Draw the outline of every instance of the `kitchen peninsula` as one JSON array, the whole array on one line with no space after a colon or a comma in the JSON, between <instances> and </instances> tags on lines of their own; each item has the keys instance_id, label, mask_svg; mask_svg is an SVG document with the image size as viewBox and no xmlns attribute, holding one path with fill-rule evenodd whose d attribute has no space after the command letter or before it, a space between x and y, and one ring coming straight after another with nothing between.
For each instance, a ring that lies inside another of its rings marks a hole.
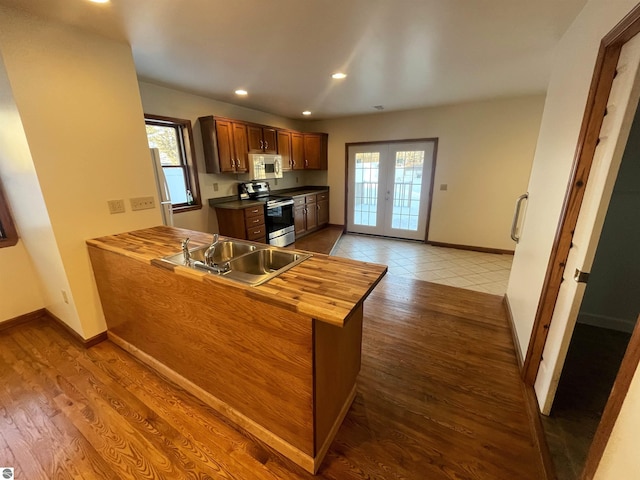
<instances>
[{"instance_id":1,"label":"kitchen peninsula","mask_svg":"<svg viewBox=\"0 0 640 480\"><path fill-rule=\"evenodd\" d=\"M312 473L317 471L355 396L355 381L360 368L363 310L363 302L387 271L385 266L316 254L263 284L253 287L229 280L221 276L166 262L161 258L179 252L181 240L189 236L192 246L210 244L213 235L170 227L155 227L86 241L111 340L208 404L251 434Z\"/></svg>"}]
</instances>

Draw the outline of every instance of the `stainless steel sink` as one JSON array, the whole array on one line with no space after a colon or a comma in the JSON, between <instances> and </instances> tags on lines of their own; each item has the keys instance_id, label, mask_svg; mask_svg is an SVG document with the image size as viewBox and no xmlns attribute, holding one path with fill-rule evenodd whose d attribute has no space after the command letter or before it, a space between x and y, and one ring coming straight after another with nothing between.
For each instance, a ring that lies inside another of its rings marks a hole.
<instances>
[{"instance_id":1,"label":"stainless steel sink","mask_svg":"<svg viewBox=\"0 0 640 480\"><path fill-rule=\"evenodd\" d=\"M221 240L216 246L212 260L212 265L206 265L204 255L208 245L195 248L189 250L191 258L189 262L185 262L183 252L162 258L165 260L176 265L182 265L216 274L235 281L254 286L264 283L310 257L310 254L280 249L275 247L258 245L235 240Z\"/></svg>"},{"instance_id":2,"label":"stainless steel sink","mask_svg":"<svg viewBox=\"0 0 640 480\"><path fill-rule=\"evenodd\" d=\"M212 260L214 264L220 265L234 258L256 250L257 246L247 243L228 240L219 241L216 246ZM189 250L193 267L193 262L198 262L205 263L204 254L209 245L205 245ZM177 265L185 265L183 252L163 258L166 260Z\"/></svg>"},{"instance_id":3,"label":"stainless steel sink","mask_svg":"<svg viewBox=\"0 0 640 480\"><path fill-rule=\"evenodd\" d=\"M240 256L229 261L229 270L225 275L229 278L252 285L258 285L265 282L298 264L310 257L312 255L271 248L265 248Z\"/></svg>"}]
</instances>

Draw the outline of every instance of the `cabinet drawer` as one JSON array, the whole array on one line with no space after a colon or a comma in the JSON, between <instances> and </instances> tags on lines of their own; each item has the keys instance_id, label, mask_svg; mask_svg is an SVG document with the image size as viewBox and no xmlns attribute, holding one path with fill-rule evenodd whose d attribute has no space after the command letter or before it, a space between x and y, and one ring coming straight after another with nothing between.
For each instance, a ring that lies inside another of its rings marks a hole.
<instances>
[{"instance_id":1,"label":"cabinet drawer","mask_svg":"<svg viewBox=\"0 0 640 480\"><path fill-rule=\"evenodd\" d=\"M245 224L247 229L252 229L252 228L257 226L264 225L265 224L265 220L264 215L260 215L258 216L246 217L245 220Z\"/></svg>"},{"instance_id":2,"label":"cabinet drawer","mask_svg":"<svg viewBox=\"0 0 640 480\"><path fill-rule=\"evenodd\" d=\"M318 203L319 201L328 200L329 196L328 192L317 193L317 199Z\"/></svg>"},{"instance_id":3,"label":"cabinet drawer","mask_svg":"<svg viewBox=\"0 0 640 480\"><path fill-rule=\"evenodd\" d=\"M294 201L294 206L301 206L305 204L305 201L306 197L304 196L295 196L297 197L293 197Z\"/></svg>"},{"instance_id":4,"label":"cabinet drawer","mask_svg":"<svg viewBox=\"0 0 640 480\"><path fill-rule=\"evenodd\" d=\"M312 195L307 195L305 196L306 204L312 203L316 203L316 194L310 194Z\"/></svg>"},{"instance_id":5,"label":"cabinet drawer","mask_svg":"<svg viewBox=\"0 0 640 480\"><path fill-rule=\"evenodd\" d=\"M264 216L264 209L262 205L257 205L257 206L246 208L244 209L245 215L246 218L258 216Z\"/></svg>"},{"instance_id":6,"label":"cabinet drawer","mask_svg":"<svg viewBox=\"0 0 640 480\"><path fill-rule=\"evenodd\" d=\"M247 236L248 240L263 240L266 236L266 228L264 224L259 226L253 227L247 229Z\"/></svg>"}]
</instances>

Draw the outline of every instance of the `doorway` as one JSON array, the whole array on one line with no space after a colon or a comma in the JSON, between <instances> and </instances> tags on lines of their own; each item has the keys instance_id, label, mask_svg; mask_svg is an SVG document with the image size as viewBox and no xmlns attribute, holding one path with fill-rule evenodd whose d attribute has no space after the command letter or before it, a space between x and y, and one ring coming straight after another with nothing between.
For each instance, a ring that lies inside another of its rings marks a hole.
<instances>
[{"instance_id":1,"label":"doorway","mask_svg":"<svg viewBox=\"0 0 640 480\"><path fill-rule=\"evenodd\" d=\"M607 210L594 259L558 386L549 417L543 420L548 441L554 459L559 480L578 478L584 467L588 452L606 405L640 311L640 191L640 109L637 109L633 120Z\"/></svg>"},{"instance_id":2,"label":"doorway","mask_svg":"<svg viewBox=\"0 0 640 480\"><path fill-rule=\"evenodd\" d=\"M351 232L415 240L426 240L431 203L435 165L436 139L421 140L358 144L347 144L347 231Z\"/></svg>"}]
</instances>

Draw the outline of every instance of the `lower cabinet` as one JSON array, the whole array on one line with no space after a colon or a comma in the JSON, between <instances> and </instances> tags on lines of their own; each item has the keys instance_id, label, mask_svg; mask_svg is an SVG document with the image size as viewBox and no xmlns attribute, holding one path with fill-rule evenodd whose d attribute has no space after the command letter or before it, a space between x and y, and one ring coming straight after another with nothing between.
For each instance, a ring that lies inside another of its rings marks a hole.
<instances>
[{"instance_id":1,"label":"lower cabinet","mask_svg":"<svg viewBox=\"0 0 640 480\"><path fill-rule=\"evenodd\" d=\"M262 205L250 207L242 209L230 209L217 207L215 208L218 221L219 233L224 236L266 243L266 227L265 222L264 209Z\"/></svg>"},{"instance_id":2,"label":"lower cabinet","mask_svg":"<svg viewBox=\"0 0 640 480\"><path fill-rule=\"evenodd\" d=\"M296 237L303 236L316 230L328 224L329 214L329 201L328 192L322 192L317 194L310 194L294 196L294 220Z\"/></svg>"}]
</instances>

